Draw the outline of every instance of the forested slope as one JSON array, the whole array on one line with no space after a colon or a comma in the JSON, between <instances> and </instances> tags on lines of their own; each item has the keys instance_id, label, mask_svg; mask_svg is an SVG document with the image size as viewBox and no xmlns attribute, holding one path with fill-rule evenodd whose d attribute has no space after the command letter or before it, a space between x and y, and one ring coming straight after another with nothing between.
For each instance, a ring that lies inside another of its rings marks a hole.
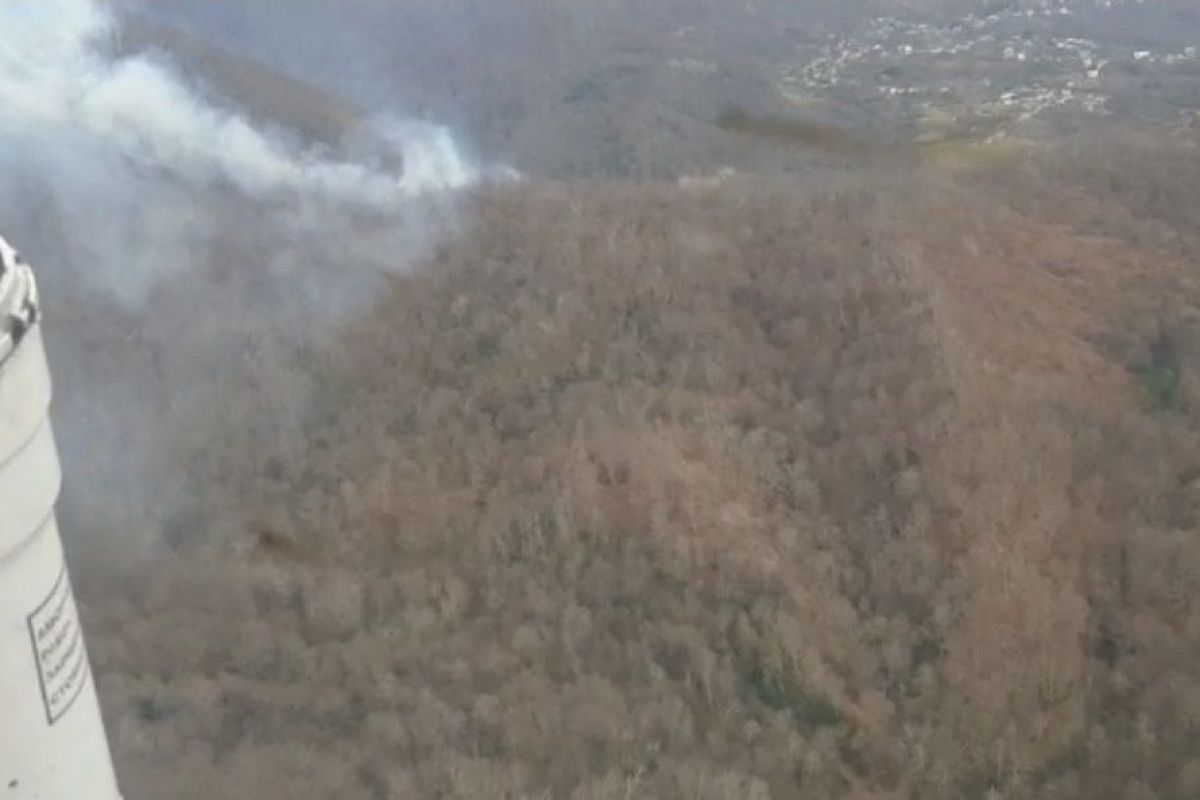
<instances>
[{"instance_id":1,"label":"forested slope","mask_svg":"<svg viewBox=\"0 0 1200 800\"><path fill-rule=\"evenodd\" d=\"M1200 662L1197 426L1195 239L1187 217L1154 210L1164 190L1187 204L1195 144L1121 144L1122 158L1031 157L996 171L880 170L810 185L737 177L715 186L534 183L483 192L472 204L469 227L334 331L268 331L245 343L241 365L222 379L210 410L179 429L170 452L190 492L162 526L168 546L127 567L92 551L80 586L97 677L128 797L766 798L771 797L1188 797L1200 790ZM1152 173L1159 189L1127 192ZM152 313L180 315L165 299Z\"/></svg>"}]
</instances>

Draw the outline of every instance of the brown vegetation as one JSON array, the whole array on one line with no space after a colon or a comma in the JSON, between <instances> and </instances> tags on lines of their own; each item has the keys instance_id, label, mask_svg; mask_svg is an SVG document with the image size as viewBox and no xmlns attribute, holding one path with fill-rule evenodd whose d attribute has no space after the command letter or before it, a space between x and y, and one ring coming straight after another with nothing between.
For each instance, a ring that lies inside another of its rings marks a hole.
<instances>
[{"instance_id":1,"label":"brown vegetation","mask_svg":"<svg viewBox=\"0 0 1200 800\"><path fill-rule=\"evenodd\" d=\"M295 342L291 359L248 357L211 412L182 433L173 468L188 476L187 507L174 511L173 548L130 569L81 575L96 673L128 797L628 798L1189 797L1200 791L1200 659L1197 394L1185 360L1193 350L1197 294L1188 279L1181 221L1122 207L1074 173L1049 180L1041 163L995 175L879 175L812 190L734 179L722 187L527 185L479 198L472 228L335 337Z\"/></svg>"}]
</instances>

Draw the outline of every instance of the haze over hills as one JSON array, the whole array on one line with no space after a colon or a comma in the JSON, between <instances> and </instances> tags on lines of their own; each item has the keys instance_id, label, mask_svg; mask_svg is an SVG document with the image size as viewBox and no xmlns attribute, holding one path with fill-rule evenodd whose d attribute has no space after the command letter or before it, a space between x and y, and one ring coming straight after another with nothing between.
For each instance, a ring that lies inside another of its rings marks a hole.
<instances>
[{"instance_id":1,"label":"haze over hills","mask_svg":"<svg viewBox=\"0 0 1200 800\"><path fill-rule=\"evenodd\" d=\"M116 44L118 53L135 54L149 50L162 52L193 80L263 123L287 130L312 142L336 149L364 122L365 113L347 99L294 78L251 59L242 57L182 31L137 14L124 14L120 20L120 31Z\"/></svg>"},{"instance_id":2,"label":"haze over hills","mask_svg":"<svg viewBox=\"0 0 1200 800\"><path fill-rule=\"evenodd\" d=\"M333 15L326 4L310 0L284 15L263 1L250 3L152 2L141 6L156 18L225 44L366 107L399 107L451 122L490 158L512 162L527 174L671 177L724 165L769 173L807 167L802 160L715 135L710 126L732 104L757 114L787 114L879 136L894 143L924 136L1036 135L1048 125L1069 128L1095 117L1173 123L1194 106L1199 64L1189 33L1200 25L1189 3L1080 0L1013 2L756 3L744 8L697 0L650 7L632 2L573 7L550 1L514 9L489 3L350 3ZM350 64L339 58L338 41L358 37L366 42ZM386 45L370 39L370 27L394 32Z\"/></svg>"},{"instance_id":3,"label":"haze over hills","mask_svg":"<svg viewBox=\"0 0 1200 800\"><path fill-rule=\"evenodd\" d=\"M80 206L48 201L23 218L36 228L68 481L62 506L95 673L127 800L156 797L759 800L770 798L1186 798L1200 793L1200 539L1200 397L1193 367L1200 352L1200 164L1187 3L1084 2L642 3L158 0L124 4L119 53L147 52L207 104L239 114L301 156L382 162L359 128L387 115L447 123L482 163L515 163L525 179L466 187L429 218L416 206L365 210L297 192L279 197L134 170L146 197L184 221L178 228L127 225L131 252L172 260L132 301L74 278L91 264L57 239ZM148 233L186 232L170 252Z\"/></svg>"}]
</instances>

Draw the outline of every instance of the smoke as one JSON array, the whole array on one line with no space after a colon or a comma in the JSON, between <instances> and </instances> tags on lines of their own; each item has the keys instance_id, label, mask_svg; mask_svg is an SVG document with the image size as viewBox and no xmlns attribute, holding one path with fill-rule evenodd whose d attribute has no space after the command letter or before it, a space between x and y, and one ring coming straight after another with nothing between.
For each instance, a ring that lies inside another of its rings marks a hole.
<instances>
[{"instance_id":1,"label":"smoke","mask_svg":"<svg viewBox=\"0 0 1200 800\"><path fill-rule=\"evenodd\" d=\"M425 192L463 188L478 179L478 172L462 158L444 129L409 127L404 136L415 152L414 164L400 176L379 173L361 164L328 160L297 150L259 130L241 116L206 103L164 64L144 56L105 61L96 47L113 34L113 19L90 0L11 0L0 7L0 23L5 26L5 40L0 46L0 96L5 108L4 130L19 137L65 129L101 142L138 164L160 166L187 180L203 184L225 179L247 193L316 193L330 198L375 206L392 204Z\"/></svg>"},{"instance_id":2,"label":"smoke","mask_svg":"<svg viewBox=\"0 0 1200 800\"><path fill-rule=\"evenodd\" d=\"M160 54L113 58L105 55L118 32L112 15L91 0L8 0L0 5L0 23L6 31L0 45L0 165L6 175L0 205L11 236L63 263L88 265L81 273L128 302L140 302L159 276L185 269L195 258L188 255L212 240L216 220L210 212L214 193L232 191L273 204L272 213L317 205L396 214L479 181L482 173L463 156L447 129L421 122L377 122L377 140L399 151L404 167L392 172L371 162L338 159L281 131L265 130L242 113L219 106L194 89ZM61 218L54 231L41 231L27 220L30 203L41 200Z\"/></svg>"},{"instance_id":3,"label":"smoke","mask_svg":"<svg viewBox=\"0 0 1200 800\"><path fill-rule=\"evenodd\" d=\"M3 0L0 14L0 230L33 262L41 284L56 393L54 417L67 480L62 505L64 532L111 544L100 528L134 543L158 540L196 492L193 464L206 427L227 415L231 393L259 391L279 406L278 420L263 440L286 442L300 435L303 410L314 389L310 378L278 369L267 382L260 377L335 331L374 298L389 272L406 270L461 224L462 191L505 173L475 166L463 153L449 129L387 110L348 122L344 143L316 143L220 98L219 87L197 84L162 51L123 53L120 27L110 10L90 0Z\"/></svg>"}]
</instances>

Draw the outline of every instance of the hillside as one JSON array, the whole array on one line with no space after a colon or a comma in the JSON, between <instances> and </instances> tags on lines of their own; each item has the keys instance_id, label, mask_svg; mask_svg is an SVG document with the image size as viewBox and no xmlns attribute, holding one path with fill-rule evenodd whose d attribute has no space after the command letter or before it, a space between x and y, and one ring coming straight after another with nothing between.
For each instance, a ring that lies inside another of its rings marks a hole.
<instances>
[{"instance_id":1,"label":"hillside","mask_svg":"<svg viewBox=\"0 0 1200 800\"><path fill-rule=\"evenodd\" d=\"M125 24L110 46L169 64L187 113L212 121L239 111L297 178L281 187L238 180L254 158L225 163L227 138L208 139L197 170L178 170L198 140L171 123L166 148L139 146L140 91L122 95L116 145L67 123L17 140L0 212L40 272L65 483L58 511L125 798L405 798L623 800L1193 798L1200 794L1200 394L1194 367L1200 354L1200 129L1195 11L1184 1L906 0L505 2L486 0L114 0ZM425 140L402 135L428 119L452 153L471 152L484 176L515 164L522 177L364 206L305 181L324 160L389 181ZM83 73L66 113L95 93L92 71L112 65L81 48ZM362 120L392 120L377 127L381 142L356 138ZM49 40L62 15L42 12Z\"/></svg>"},{"instance_id":2,"label":"hillside","mask_svg":"<svg viewBox=\"0 0 1200 800\"><path fill-rule=\"evenodd\" d=\"M686 191L673 184L533 184L486 192L472 201L469 227L337 330L257 332L213 390L219 399L179 428L167 451L188 489L158 523L171 547L122 565L83 544L80 583L96 673L127 797L614 798L1185 797L1200 791L1199 618L1200 545L1195 538L1200 448L1193 362L1200 297L1194 278L1195 141L1130 137L1027 156L1000 169L871 171L808 184L747 177ZM177 321L196 296L163 294L153 313ZM152 343L134 340L117 359L155 359Z\"/></svg>"},{"instance_id":3,"label":"hillside","mask_svg":"<svg viewBox=\"0 0 1200 800\"><path fill-rule=\"evenodd\" d=\"M768 141L725 135L716 124L732 105L758 116L837 126L890 143L1039 138L1047 133L1068 134L1117 119L1136 124L1175 124L1200 105L1200 58L1195 47L1200 19L1191 0L805 0L765 0L731 4L723 0L612 0L579 4L550 0L289 0L121 0L159 26L207 42L363 108L432 118L449 124L484 157L512 164L527 175L557 179L669 179L728 166L753 173L802 175L828 166L827 159Z\"/></svg>"},{"instance_id":4,"label":"hillside","mask_svg":"<svg viewBox=\"0 0 1200 800\"><path fill-rule=\"evenodd\" d=\"M220 101L248 115L257 122L278 130L286 130L301 137L305 143L334 148L340 147L362 121L364 114L349 101L244 56L240 56L177 28L159 23L151 18L127 12L121 17L119 35L114 45L118 53L150 53L164 58Z\"/></svg>"}]
</instances>

